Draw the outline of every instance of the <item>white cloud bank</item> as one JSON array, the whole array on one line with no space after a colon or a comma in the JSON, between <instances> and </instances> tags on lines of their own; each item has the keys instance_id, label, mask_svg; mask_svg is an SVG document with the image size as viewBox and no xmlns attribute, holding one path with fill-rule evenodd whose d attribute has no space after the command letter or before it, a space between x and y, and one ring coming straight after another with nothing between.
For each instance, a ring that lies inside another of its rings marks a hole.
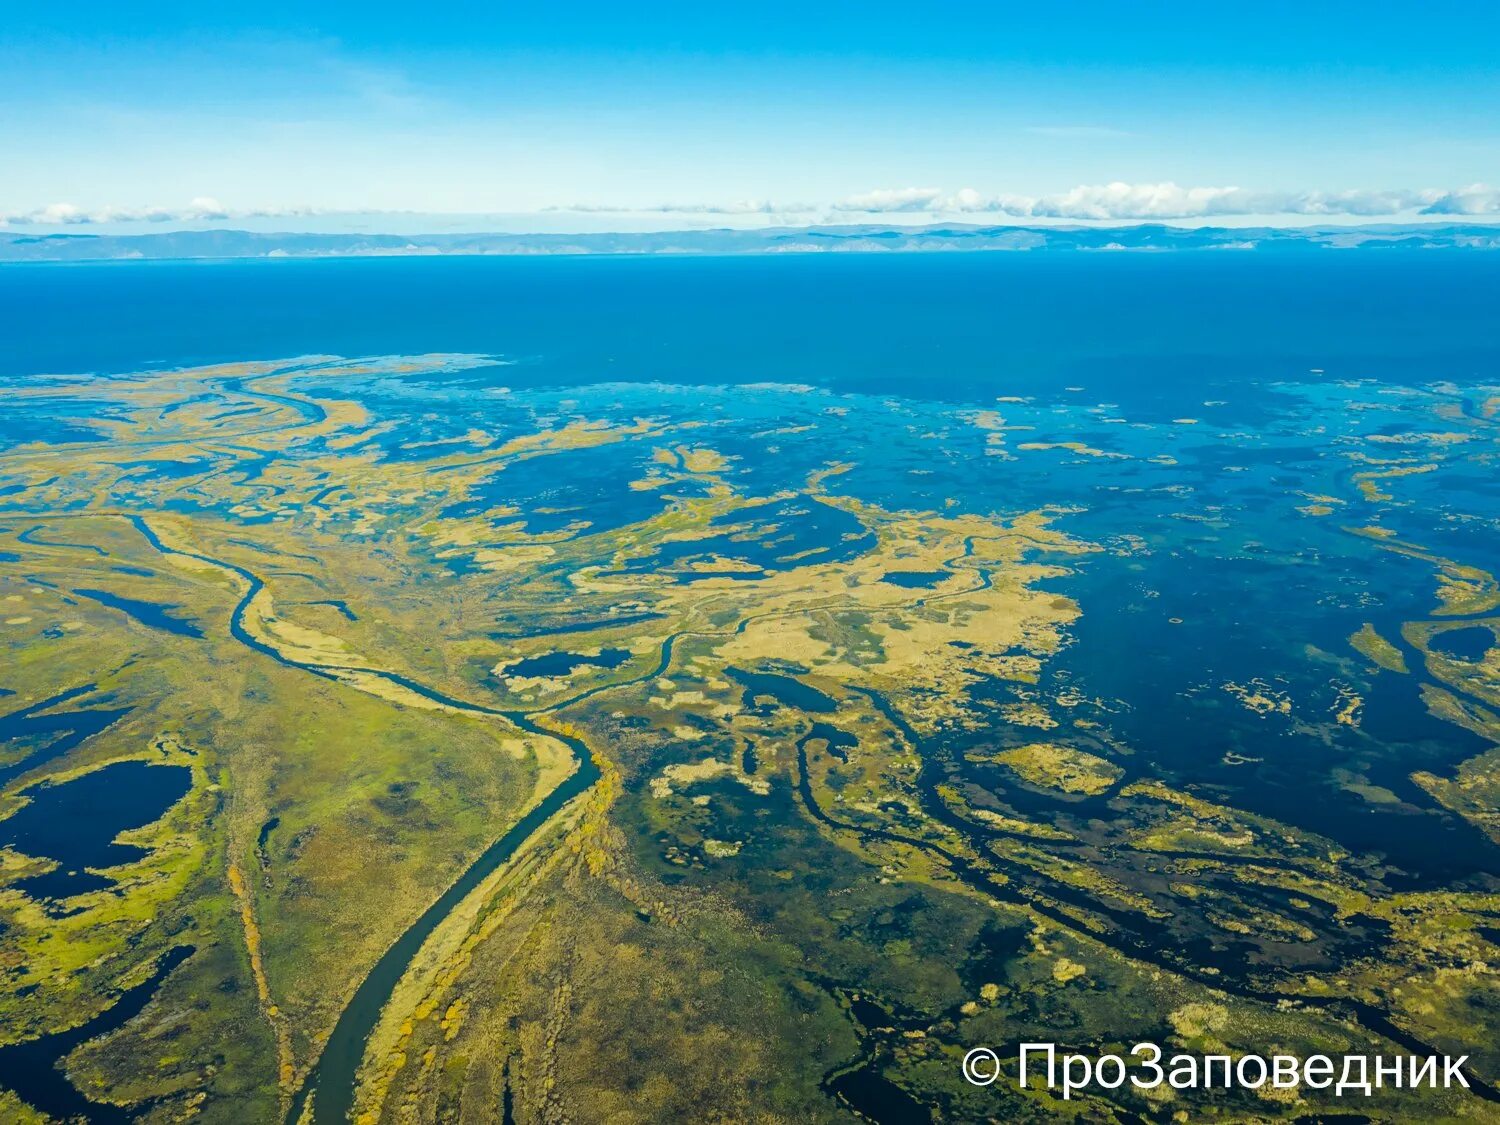
<instances>
[{"instance_id":1,"label":"white cloud bank","mask_svg":"<svg viewBox=\"0 0 1500 1125\"><path fill-rule=\"evenodd\" d=\"M1500 189L1481 184L1475 184L1455 191L1444 193L1425 208L1425 213L1447 215L1483 215L1500 213Z\"/></svg>"},{"instance_id":2,"label":"white cloud bank","mask_svg":"<svg viewBox=\"0 0 1500 1125\"><path fill-rule=\"evenodd\" d=\"M1500 215L1500 189L1481 184L1450 190L1356 190L1336 192L1261 192L1235 187L1183 187L1174 183L1134 184L1118 182L1100 185L1082 185L1064 193L1039 196L1008 194L987 196L969 187L952 193L933 187L878 189L856 194L825 207L749 203L719 206L699 204L638 207L624 205L586 204L549 210L594 213L620 213L812 215L821 212L842 217L879 214L994 215L1020 219L1109 220L1161 220L1248 216L1329 216L1376 218L1415 214L1423 215L1472 216Z\"/></svg>"},{"instance_id":3,"label":"white cloud bank","mask_svg":"<svg viewBox=\"0 0 1500 1125\"><path fill-rule=\"evenodd\" d=\"M950 193L934 186L880 189L855 194L828 205L784 204L753 200L724 203L667 203L647 206L588 203L543 208L546 213L761 217L780 222L850 222L876 215L929 216L993 216L1019 220L1124 221L1207 220L1238 217L1334 217L1376 219L1418 216L1500 217L1500 189L1480 183L1457 189L1266 192L1233 187L1183 187L1171 182L1139 184L1117 182L1100 185L1082 185L1064 193L1036 196L1015 194L985 195L969 187ZM184 207L106 207L89 209L62 202L20 213L0 211L0 228L75 226L106 224L187 224L244 220L418 213L300 208L231 209L210 198L197 198Z\"/></svg>"},{"instance_id":4,"label":"white cloud bank","mask_svg":"<svg viewBox=\"0 0 1500 1125\"><path fill-rule=\"evenodd\" d=\"M1500 214L1500 190L1479 184L1456 190L1367 190L1284 193L1252 191L1236 187L1182 187L1174 183L1137 184L1117 183L1079 186L1065 193L1043 196L1002 195L989 197L969 188L950 195L924 188L868 192L837 202L835 211L873 213L922 211L953 214L996 214L1010 217L1085 220L1158 220L1263 215L1386 217L1408 214L1470 216Z\"/></svg>"},{"instance_id":5,"label":"white cloud bank","mask_svg":"<svg viewBox=\"0 0 1500 1125\"><path fill-rule=\"evenodd\" d=\"M194 198L186 207L152 207L138 208L109 206L89 209L62 202L23 212L0 212L0 225L19 226L67 226L112 223L193 223L265 218L306 217L326 213L309 208L230 209L209 197Z\"/></svg>"},{"instance_id":6,"label":"white cloud bank","mask_svg":"<svg viewBox=\"0 0 1500 1125\"><path fill-rule=\"evenodd\" d=\"M605 204L578 204L562 206L556 205L543 208L548 212L596 213L606 214L627 212L645 214L724 215L770 215L807 212L815 208L799 205L776 205L768 201L747 200L720 204L688 203L677 204L671 203L633 207Z\"/></svg>"},{"instance_id":7,"label":"white cloud bank","mask_svg":"<svg viewBox=\"0 0 1500 1125\"><path fill-rule=\"evenodd\" d=\"M851 196L835 205L836 210L878 213L902 213L940 210L945 198L941 188L912 188L900 189L880 189Z\"/></svg>"}]
</instances>

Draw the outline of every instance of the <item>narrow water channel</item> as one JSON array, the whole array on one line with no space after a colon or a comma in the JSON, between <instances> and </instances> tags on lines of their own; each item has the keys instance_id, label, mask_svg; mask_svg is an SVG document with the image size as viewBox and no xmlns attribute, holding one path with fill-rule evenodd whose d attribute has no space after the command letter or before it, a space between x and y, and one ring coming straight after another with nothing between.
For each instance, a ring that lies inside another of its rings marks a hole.
<instances>
[{"instance_id":1,"label":"narrow water channel","mask_svg":"<svg viewBox=\"0 0 1500 1125\"><path fill-rule=\"evenodd\" d=\"M520 714L506 716L527 732L564 741L578 758L576 770L478 857L462 875L399 937L368 973L341 1014L328 1041L293 1102L286 1121L292 1125L300 1119L310 1098L315 1122L339 1125L347 1121L354 1103L357 1075L369 1038L378 1023L383 1008L412 961L443 919L489 876L510 860L517 850L570 801L591 787L600 773L583 741L545 729Z\"/></svg>"},{"instance_id":2,"label":"narrow water channel","mask_svg":"<svg viewBox=\"0 0 1500 1125\"><path fill-rule=\"evenodd\" d=\"M286 1120L297 1123L310 1101L315 1122L345 1123L354 1103L358 1073L369 1037L378 1023L383 1008L412 961L438 926L475 888L512 858L518 849L572 800L590 788L601 774L584 741L542 727L522 712L502 711L454 699L407 677L377 669L353 669L290 659L249 632L243 624L247 608L264 584L256 574L232 563L168 546L141 516L131 516L130 522L157 552L193 558L238 576L246 587L230 618L230 633L244 645L283 664L327 678L351 669L378 676L451 709L501 718L527 732L563 742L573 752L577 764L571 774L484 851L388 948L362 981L340 1015L328 1041L293 1100ZM670 644L666 645L662 660L670 659Z\"/></svg>"}]
</instances>

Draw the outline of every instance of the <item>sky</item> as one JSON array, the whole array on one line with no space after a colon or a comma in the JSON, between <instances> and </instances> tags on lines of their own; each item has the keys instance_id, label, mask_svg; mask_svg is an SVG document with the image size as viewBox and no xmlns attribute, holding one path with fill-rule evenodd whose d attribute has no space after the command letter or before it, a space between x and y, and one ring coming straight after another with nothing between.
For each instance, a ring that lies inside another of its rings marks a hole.
<instances>
[{"instance_id":1,"label":"sky","mask_svg":"<svg viewBox=\"0 0 1500 1125\"><path fill-rule=\"evenodd\" d=\"M0 230L224 228L304 230L627 230L845 222L1099 223L1149 221L1212 224L1500 220L1500 3L1101 4L776 3L380 4L35 3L11 0L0 26Z\"/></svg>"}]
</instances>

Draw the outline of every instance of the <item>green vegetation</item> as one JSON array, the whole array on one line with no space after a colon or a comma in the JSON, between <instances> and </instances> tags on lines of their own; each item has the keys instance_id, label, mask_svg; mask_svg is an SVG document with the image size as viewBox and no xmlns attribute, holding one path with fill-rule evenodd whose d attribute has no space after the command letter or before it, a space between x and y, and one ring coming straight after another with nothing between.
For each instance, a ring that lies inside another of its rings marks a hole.
<instances>
[{"instance_id":1,"label":"green vegetation","mask_svg":"<svg viewBox=\"0 0 1500 1125\"><path fill-rule=\"evenodd\" d=\"M1128 1089L1063 1105L1037 1089L967 1087L956 1064L966 1048L1039 1039L1110 1051L1147 1038L1195 1051L1404 1052L1410 1040L1474 1058L1475 1075L1500 1074L1490 938L1500 899L1484 885L1421 886L1327 835L1237 806L1232 785L1186 786L1110 733L1117 707L1047 678L1083 608L1058 583L1095 552L1050 508L989 516L883 506L837 489L847 465L823 463L791 488L759 489L694 421L547 411L524 430L424 440L340 393L347 379L462 370L467 357L255 364L90 382L98 442L23 446L0 457L9 506L0 512L0 710L121 713L62 754L48 756L58 729L22 731L1 746L0 824L42 793L110 763L132 760L189 767L188 794L120 839L134 859L96 871L108 885L58 902L26 888L59 865L14 846L0 850L0 1047L84 1025L177 949L192 948L136 1019L67 1053L66 1074L89 1099L136 1107L150 1120L274 1121L310 1092L312 1115L332 1096L318 1060L376 962L481 855L588 760L598 779L554 811L432 928L371 1022L352 1103L359 1121L488 1121L507 1103L518 1121L852 1120L837 1077L863 1067L951 1120L1141 1117L1264 1121L1329 1113L1332 1095L1307 1089L1227 1101L1214 1092ZM1388 534L1307 521L1346 543L1432 570L1434 615L1402 630L1411 658L1367 622L1348 642L1376 668L1416 674L1432 716L1499 742L1496 655L1464 662L1432 650L1445 619L1495 610L1494 577ZM493 480L617 445L638 449L637 509L613 524L496 498ZM1206 704L1253 724L1298 723L1324 741L1356 737L1372 670L1344 654L1326 659L1351 681L1314 704L1268 676L1205 685ZM1443 771L1413 771L1408 786L1499 839L1500 750ZM1381 1100L1383 1120L1497 1119L1492 1103L1445 1089ZM1372 803L1414 799L1368 779L1374 751L1345 769L1344 788ZM1418 474L1380 468L1351 476L1353 493L1375 504ZM7 393L68 402L84 388L61 380ZM1082 442L1025 442L1028 456L1101 454ZM992 450L1003 420L991 410L970 418ZM0 1116L26 1121L24 1101L0 1090ZM1219 748L1225 773L1260 759ZM915 589L884 580L899 573L935 576Z\"/></svg>"}]
</instances>

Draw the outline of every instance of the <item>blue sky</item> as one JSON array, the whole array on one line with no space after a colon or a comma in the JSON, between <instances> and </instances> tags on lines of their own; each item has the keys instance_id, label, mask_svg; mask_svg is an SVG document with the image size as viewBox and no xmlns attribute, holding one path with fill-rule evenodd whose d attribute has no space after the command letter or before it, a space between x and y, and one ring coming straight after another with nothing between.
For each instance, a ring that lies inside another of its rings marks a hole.
<instances>
[{"instance_id":1,"label":"blue sky","mask_svg":"<svg viewBox=\"0 0 1500 1125\"><path fill-rule=\"evenodd\" d=\"M85 0L67 6L9 5L0 32L0 214L11 229L59 224L272 226L281 228L600 229L823 221L1260 221L1374 221L1421 216L1500 219L1500 4L1040 5L797 4L311 5L100 4Z\"/></svg>"}]
</instances>

